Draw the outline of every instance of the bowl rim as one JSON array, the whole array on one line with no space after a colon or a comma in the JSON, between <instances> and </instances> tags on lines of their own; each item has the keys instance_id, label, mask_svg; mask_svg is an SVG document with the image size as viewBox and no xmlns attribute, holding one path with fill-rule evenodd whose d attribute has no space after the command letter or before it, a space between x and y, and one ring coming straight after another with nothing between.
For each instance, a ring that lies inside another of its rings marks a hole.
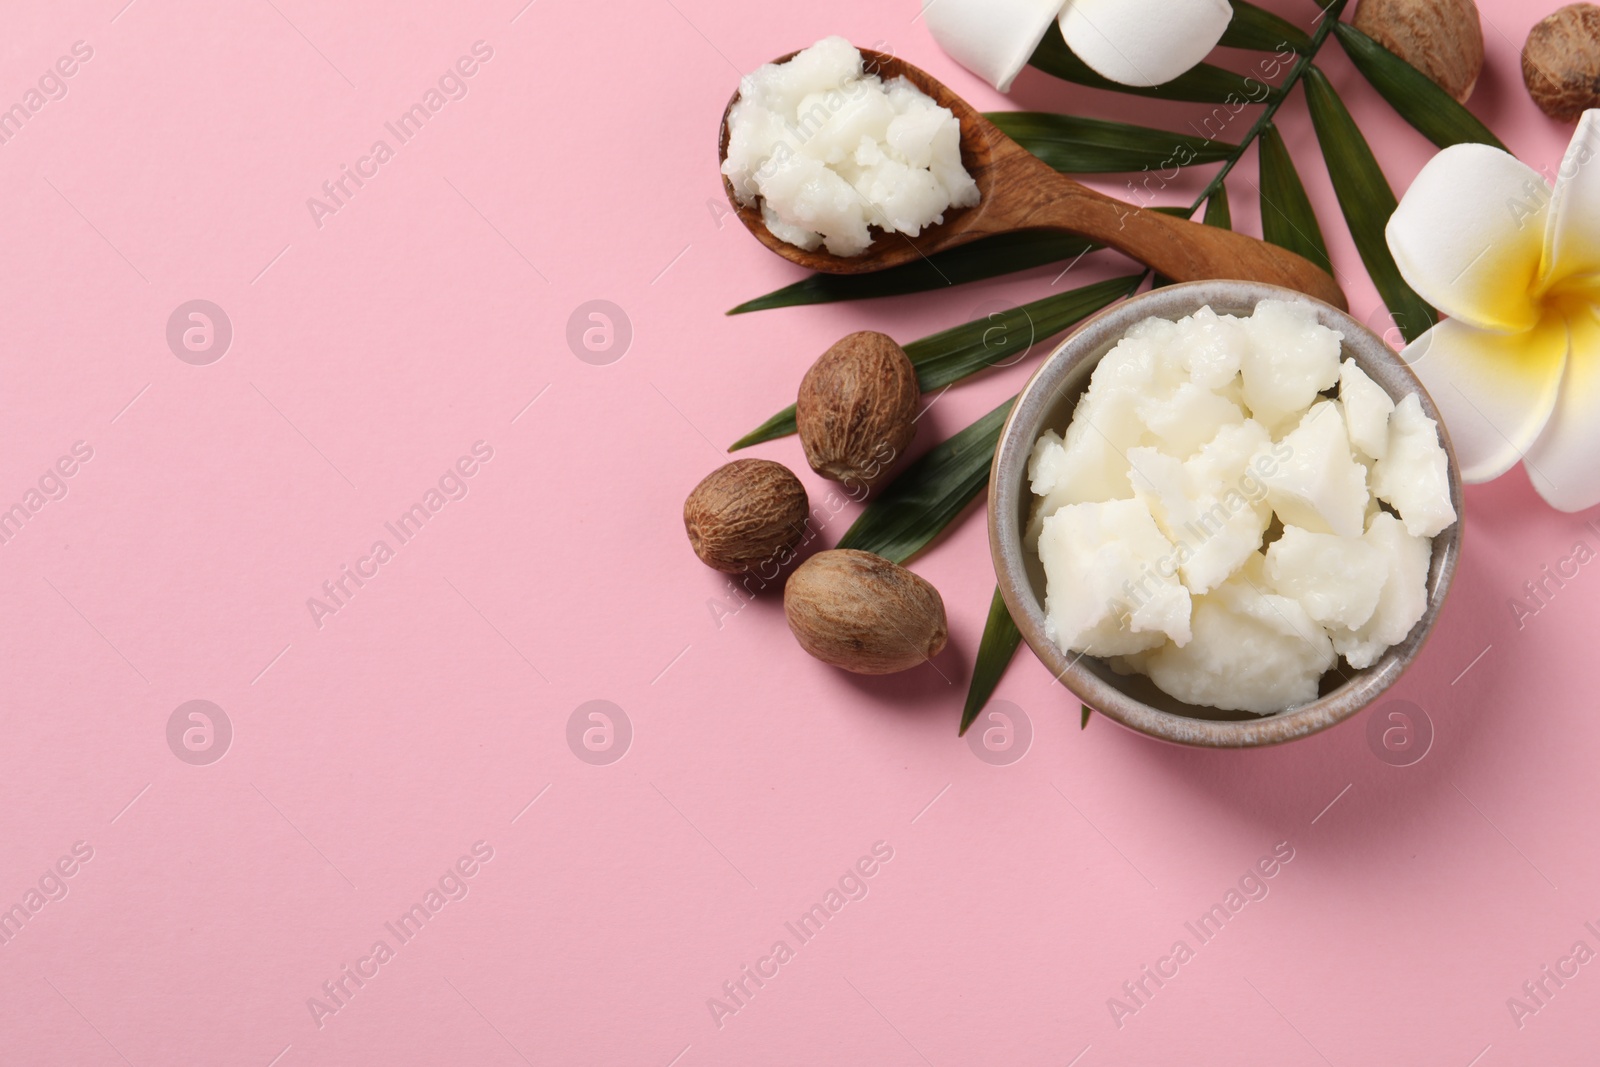
<instances>
[{"instance_id":1,"label":"bowl rim","mask_svg":"<svg viewBox=\"0 0 1600 1067\"><path fill-rule=\"evenodd\" d=\"M1409 667L1434 628L1451 585L1460 555L1465 514L1459 465L1443 418L1415 372L1382 338L1352 316L1316 298L1280 286L1236 280L1208 280L1165 286L1124 300L1082 321L1042 361L1011 407L998 440L990 472L987 511L990 546L1000 592L1024 640L1059 683L1090 708L1132 730L1172 743L1203 747L1244 748L1271 745L1306 737L1346 720L1372 704ZM1406 638L1392 646L1370 667L1351 671L1346 682L1312 702L1278 714L1237 721L1203 719L1158 709L1111 685L1076 657L1063 653L1045 633L1043 609L1025 569L1020 506L1032 496L1025 484L1028 458L1064 383L1085 361L1097 362L1136 323L1154 315L1175 320L1209 304L1230 313L1247 313L1266 298L1306 302L1316 310L1321 323L1342 332L1341 359L1352 356L1363 369L1378 365L1384 379L1400 382L1417 394L1425 415L1435 421L1447 459L1448 484L1458 520L1434 537L1429 573L1427 609Z\"/></svg>"}]
</instances>

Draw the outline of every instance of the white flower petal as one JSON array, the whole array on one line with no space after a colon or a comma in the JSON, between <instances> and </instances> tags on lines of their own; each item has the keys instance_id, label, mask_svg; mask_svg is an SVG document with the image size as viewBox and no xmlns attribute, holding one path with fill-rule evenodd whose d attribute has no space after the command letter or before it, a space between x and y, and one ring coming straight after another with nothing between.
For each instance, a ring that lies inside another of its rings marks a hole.
<instances>
[{"instance_id":1,"label":"white flower petal","mask_svg":"<svg viewBox=\"0 0 1600 1067\"><path fill-rule=\"evenodd\" d=\"M1542 276L1547 282L1600 272L1600 109L1589 109L1581 118L1558 172L1547 223Z\"/></svg>"},{"instance_id":2,"label":"white flower petal","mask_svg":"<svg viewBox=\"0 0 1600 1067\"><path fill-rule=\"evenodd\" d=\"M1561 510L1575 513L1600 503L1600 323L1595 306L1569 307L1570 348L1559 399L1549 424L1528 452L1526 465L1533 484L1548 503Z\"/></svg>"},{"instance_id":3,"label":"white flower petal","mask_svg":"<svg viewBox=\"0 0 1600 1067\"><path fill-rule=\"evenodd\" d=\"M947 54L1002 92L1008 91L1012 82L1028 61L1047 31L1051 20L1060 10L1062 0L923 0L923 16L935 39Z\"/></svg>"},{"instance_id":4,"label":"white flower petal","mask_svg":"<svg viewBox=\"0 0 1600 1067\"><path fill-rule=\"evenodd\" d=\"M1402 355L1423 382L1443 417L1465 481L1480 482L1494 479L1513 467L1536 441L1554 412L1568 350L1567 325L1559 314L1549 314L1531 331L1508 335L1485 332L1451 319L1444 319L1406 348Z\"/></svg>"},{"instance_id":5,"label":"white flower petal","mask_svg":"<svg viewBox=\"0 0 1600 1067\"><path fill-rule=\"evenodd\" d=\"M1405 280L1425 299L1451 317L1481 329L1504 333L1531 329L1541 314L1532 294L1543 251L1548 189L1538 173L1503 151L1479 144L1458 144L1443 150L1425 165L1403 197L1386 228L1387 243Z\"/></svg>"},{"instance_id":6,"label":"white flower petal","mask_svg":"<svg viewBox=\"0 0 1600 1067\"><path fill-rule=\"evenodd\" d=\"M1199 63L1215 47L1231 20L1233 10L1227 0L1067 0L1059 19L1063 36L1070 49L1098 74L1124 85L1146 87L1170 81Z\"/></svg>"}]
</instances>

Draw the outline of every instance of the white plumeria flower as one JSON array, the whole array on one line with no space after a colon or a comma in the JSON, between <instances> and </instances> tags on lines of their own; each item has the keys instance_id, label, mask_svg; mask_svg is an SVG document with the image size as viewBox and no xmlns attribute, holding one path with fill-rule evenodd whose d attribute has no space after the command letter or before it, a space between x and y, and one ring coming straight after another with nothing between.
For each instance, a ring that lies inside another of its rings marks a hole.
<instances>
[{"instance_id":1,"label":"white plumeria flower","mask_svg":"<svg viewBox=\"0 0 1600 1067\"><path fill-rule=\"evenodd\" d=\"M1170 81L1200 62L1217 44L1233 16L1229 0L1064 0L924 0L923 14L938 44L955 59L1004 93L1040 44L1053 18L1058 21L1067 46L1093 70L1112 81L1144 88Z\"/></svg>"},{"instance_id":2,"label":"white plumeria flower","mask_svg":"<svg viewBox=\"0 0 1600 1067\"><path fill-rule=\"evenodd\" d=\"M1551 188L1540 174L1504 151L1479 144L1461 144L1441 150L1418 174L1387 225L1387 241L1403 277L1419 294L1448 316L1403 351L1444 416L1466 482L1493 480L1523 459L1534 486L1554 508L1576 512L1600 503L1600 158L1600 109L1583 115Z\"/></svg>"}]
</instances>

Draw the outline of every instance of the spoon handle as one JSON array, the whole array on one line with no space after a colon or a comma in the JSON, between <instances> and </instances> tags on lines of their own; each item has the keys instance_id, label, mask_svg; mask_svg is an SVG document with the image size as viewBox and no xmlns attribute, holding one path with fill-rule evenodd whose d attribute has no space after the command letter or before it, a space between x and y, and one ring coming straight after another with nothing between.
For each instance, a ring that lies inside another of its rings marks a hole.
<instances>
[{"instance_id":1,"label":"spoon handle","mask_svg":"<svg viewBox=\"0 0 1600 1067\"><path fill-rule=\"evenodd\" d=\"M1295 253L1250 236L1142 208L1105 195L1062 175L995 130L994 183L989 210L975 228L988 232L1005 232L1028 227L1070 232L1121 251L1176 282L1228 278L1276 284L1307 293L1344 310L1348 304L1338 284L1326 271Z\"/></svg>"}]
</instances>

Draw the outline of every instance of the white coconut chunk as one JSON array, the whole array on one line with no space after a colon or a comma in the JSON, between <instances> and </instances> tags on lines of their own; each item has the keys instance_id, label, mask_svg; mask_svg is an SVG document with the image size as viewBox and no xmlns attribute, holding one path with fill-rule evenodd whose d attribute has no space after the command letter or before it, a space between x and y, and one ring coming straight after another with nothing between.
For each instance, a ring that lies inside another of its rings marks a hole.
<instances>
[{"instance_id":1,"label":"white coconut chunk","mask_svg":"<svg viewBox=\"0 0 1600 1067\"><path fill-rule=\"evenodd\" d=\"M1143 341L1158 348L1165 346L1177 339L1178 329L1176 322L1157 316L1151 316L1141 320L1130 327L1125 335L1124 340Z\"/></svg>"},{"instance_id":2,"label":"white coconut chunk","mask_svg":"<svg viewBox=\"0 0 1600 1067\"><path fill-rule=\"evenodd\" d=\"M1170 641L1181 645L1189 641L1190 594L1176 577L1172 544L1161 533L1143 502L1134 499L1067 505L1043 521L1038 550L1047 577L1046 613L1049 636L1064 650L1103 656L1137 653Z\"/></svg>"},{"instance_id":3,"label":"white coconut chunk","mask_svg":"<svg viewBox=\"0 0 1600 1067\"><path fill-rule=\"evenodd\" d=\"M1152 448L1130 449L1130 482L1136 495L1144 500L1177 553L1181 578L1192 594L1203 594L1221 583L1259 549L1272 514L1265 504L1265 487L1250 470L1250 463L1271 445L1269 436L1254 420L1224 428L1195 455L1183 463Z\"/></svg>"},{"instance_id":4,"label":"white coconut chunk","mask_svg":"<svg viewBox=\"0 0 1600 1067\"><path fill-rule=\"evenodd\" d=\"M1158 345L1129 336L1107 353L1097 366L1062 439L1062 456L1050 464L1053 480L1038 511L1041 519L1070 504L1128 498L1131 494L1128 479L1127 450L1143 443L1148 431L1137 411L1151 396L1168 396L1177 383L1171 371L1157 371L1163 361ZM1034 492L1039 495L1042 486L1034 485Z\"/></svg>"},{"instance_id":5,"label":"white coconut chunk","mask_svg":"<svg viewBox=\"0 0 1600 1067\"><path fill-rule=\"evenodd\" d=\"M1184 521L1190 504L1187 481L1184 476L1184 462L1153 447L1142 447L1129 450L1129 483L1135 497L1145 505L1165 535L1174 523Z\"/></svg>"},{"instance_id":6,"label":"white coconut chunk","mask_svg":"<svg viewBox=\"0 0 1600 1067\"><path fill-rule=\"evenodd\" d=\"M1425 612L1428 604L1427 579L1432 556L1430 538L1409 534L1402 522L1386 511L1373 517L1363 540L1383 556L1386 575L1374 611L1365 623L1354 629L1333 629L1330 634L1335 648L1356 669L1366 668L1376 661L1388 647L1406 638Z\"/></svg>"},{"instance_id":7,"label":"white coconut chunk","mask_svg":"<svg viewBox=\"0 0 1600 1067\"><path fill-rule=\"evenodd\" d=\"M1365 468L1353 458L1342 412L1337 402L1324 400L1314 404L1297 425L1279 444L1285 452L1272 472L1262 477L1268 488L1268 502L1285 525L1296 525L1315 532L1328 532L1359 539L1368 500Z\"/></svg>"},{"instance_id":8,"label":"white coconut chunk","mask_svg":"<svg viewBox=\"0 0 1600 1067\"><path fill-rule=\"evenodd\" d=\"M1031 552L1037 552L1038 539L1044 519L1069 501L1062 498L1070 495L1064 487L1072 484L1063 439L1052 430L1046 430L1036 442L1029 459L1028 472L1030 488L1035 498L1023 536L1025 547ZM1062 492L1057 493L1057 486L1063 487Z\"/></svg>"},{"instance_id":9,"label":"white coconut chunk","mask_svg":"<svg viewBox=\"0 0 1600 1067\"><path fill-rule=\"evenodd\" d=\"M813 251L822 245L822 236L802 226L791 224L785 221L763 203L761 210L764 223L774 235L787 242L808 251ZM859 230L860 240L865 240L866 228L864 222Z\"/></svg>"},{"instance_id":10,"label":"white coconut chunk","mask_svg":"<svg viewBox=\"0 0 1600 1067\"><path fill-rule=\"evenodd\" d=\"M1365 538L1347 538L1332 534L1312 532L1296 526L1285 526L1281 536L1267 548L1265 572L1274 592L1299 601L1311 618L1325 626L1355 630L1373 615L1388 574L1388 555Z\"/></svg>"},{"instance_id":11,"label":"white coconut chunk","mask_svg":"<svg viewBox=\"0 0 1600 1067\"><path fill-rule=\"evenodd\" d=\"M1248 343L1242 347L1240 367L1243 379L1244 398L1252 416L1274 431L1294 418L1315 401L1317 394L1338 382L1341 334L1318 323L1313 306L1299 301L1268 300L1260 302L1252 316L1242 322Z\"/></svg>"},{"instance_id":12,"label":"white coconut chunk","mask_svg":"<svg viewBox=\"0 0 1600 1067\"><path fill-rule=\"evenodd\" d=\"M1257 563L1248 566L1213 592L1195 598L1191 618L1192 639L1182 647L1168 642L1141 660L1155 684L1165 692L1188 703L1268 716L1317 699L1319 679L1337 659L1330 638L1295 599L1262 591L1266 582Z\"/></svg>"},{"instance_id":13,"label":"white coconut chunk","mask_svg":"<svg viewBox=\"0 0 1600 1067\"><path fill-rule=\"evenodd\" d=\"M1458 518L1450 499L1447 456L1439 440L1436 423L1424 414L1417 394L1410 394L1401 400L1389 418L1386 454L1375 466L1373 489L1377 496L1398 511L1410 535L1432 537L1448 527Z\"/></svg>"},{"instance_id":14,"label":"white coconut chunk","mask_svg":"<svg viewBox=\"0 0 1600 1067\"><path fill-rule=\"evenodd\" d=\"M1386 391L1376 383L1351 359L1347 358L1341 366L1339 396L1343 408L1352 445L1366 456L1374 460L1383 458L1387 451L1388 421L1395 404Z\"/></svg>"},{"instance_id":15,"label":"white coconut chunk","mask_svg":"<svg viewBox=\"0 0 1600 1067\"><path fill-rule=\"evenodd\" d=\"M1044 496L1054 489L1059 479L1065 450L1061 436L1052 430L1046 430L1035 443L1030 455L1028 470L1031 491L1037 496Z\"/></svg>"},{"instance_id":16,"label":"white coconut chunk","mask_svg":"<svg viewBox=\"0 0 1600 1067\"><path fill-rule=\"evenodd\" d=\"M1225 426L1237 426L1245 420L1244 412L1231 400L1193 382L1183 382L1167 397L1154 396L1143 398L1136 407L1136 412L1146 428L1157 438L1161 448L1171 455L1186 458L1215 436Z\"/></svg>"},{"instance_id":17,"label":"white coconut chunk","mask_svg":"<svg viewBox=\"0 0 1600 1067\"><path fill-rule=\"evenodd\" d=\"M1245 337L1240 318L1230 315L1217 315L1208 305L1179 322L1187 327L1178 356L1194 384L1216 392L1235 381L1239 373Z\"/></svg>"},{"instance_id":18,"label":"white coconut chunk","mask_svg":"<svg viewBox=\"0 0 1600 1067\"><path fill-rule=\"evenodd\" d=\"M1148 659L1154 650L1150 650L1123 656L1109 657L1106 662L1116 673L1124 675L1136 674L1143 674L1148 675Z\"/></svg>"},{"instance_id":19,"label":"white coconut chunk","mask_svg":"<svg viewBox=\"0 0 1600 1067\"><path fill-rule=\"evenodd\" d=\"M1066 431L1060 456L1049 465L1054 474L1053 484L1038 506L1042 518L1069 504L1103 501L1128 497L1126 449L1138 441L1143 427L1135 425L1130 433L1127 420L1133 420L1133 399L1118 396L1092 408L1096 418L1073 422Z\"/></svg>"}]
</instances>

